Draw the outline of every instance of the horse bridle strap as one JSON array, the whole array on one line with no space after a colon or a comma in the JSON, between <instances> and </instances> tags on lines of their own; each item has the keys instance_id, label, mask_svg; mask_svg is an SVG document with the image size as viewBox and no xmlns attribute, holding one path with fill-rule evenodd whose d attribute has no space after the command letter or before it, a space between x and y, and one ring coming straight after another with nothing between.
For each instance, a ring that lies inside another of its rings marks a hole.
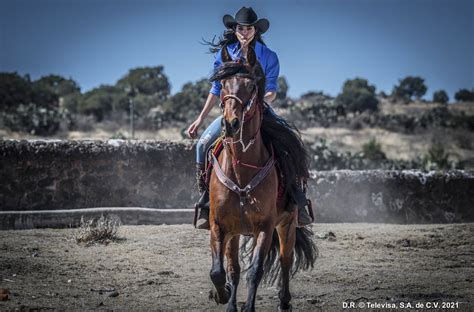
<instances>
[{"instance_id":1,"label":"horse bridle strap","mask_svg":"<svg viewBox=\"0 0 474 312\"><path fill-rule=\"evenodd\" d=\"M237 95L233 94L228 94L222 97L221 100L221 104L220 104L222 111L224 108L224 102L230 98L235 99L242 107L242 109L246 115L250 110L254 102L257 95L257 91L256 88L253 92L251 99L244 105L243 102ZM252 114L248 120L246 121L250 121L253 116Z\"/></svg>"},{"instance_id":2,"label":"horse bridle strap","mask_svg":"<svg viewBox=\"0 0 474 312\"><path fill-rule=\"evenodd\" d=\"M226 176L221 168L219 163L217 159L213 153L212 156L212 160L216 175L221 183L229 189L234 192L239 196L240 207L242 208L245 203L247 198L252 190L262 182L265 178L271 171L275 163L274 153L272 145L272 154L266 163L264 167L260 170L244 188L240 188L236 183Z\"/></svg>"}]
</instances>

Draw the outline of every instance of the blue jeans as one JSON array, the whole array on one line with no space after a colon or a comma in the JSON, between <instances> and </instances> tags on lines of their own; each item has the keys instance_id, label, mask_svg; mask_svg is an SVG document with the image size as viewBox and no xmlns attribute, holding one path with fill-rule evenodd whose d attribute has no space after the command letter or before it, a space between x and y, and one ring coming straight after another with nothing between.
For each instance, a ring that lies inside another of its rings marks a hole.
<instances>
[{"instance_id":1,"label":"blue jeans","mask_svg":"<svg viewBox=\"0 0 474 312\"><path fill-rule=\"evenodd\" d=\"M196 162L201 164L205 164L205 155L206 151L219 136L221 132L221 121L223 117L219 116L213 121L203 133L200 138L196 146ZM277 114L276 114L271 106L265 104L264 114L272 114L275 118L279 118Z\"/></svg>"}]
</instances>

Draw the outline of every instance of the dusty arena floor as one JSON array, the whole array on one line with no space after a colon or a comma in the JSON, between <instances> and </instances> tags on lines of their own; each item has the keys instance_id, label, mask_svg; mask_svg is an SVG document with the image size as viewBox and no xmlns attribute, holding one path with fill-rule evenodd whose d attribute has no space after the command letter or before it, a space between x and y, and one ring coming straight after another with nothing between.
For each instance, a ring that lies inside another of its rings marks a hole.
<instances>
[{"instance_id":1,"label":"dusty arena floor","mask_svg":"<svg viewBox=\"0 0 474 312\"><path fill-rule=\"evenodd\" d=\"M10 291L8 301L0 301L0 310L45 310L52 309L67 310L174 311L178 310L221 311L226 310L207 299L211 284L209 277L210 259L208 232L195 230L189 225L157 226L125 226L120 228L120 235L126 239L122 242L88 247L78 245L71 239L75 230L42 230L0 231L0 287ZM327 311L340 310L351 303L380 310L385 306L396 305L399 309L411 303L413 311L417 304L434 307L436 303L456 311L472 311L474 307L474 224L442 225L327 224L315 224L313 228L320 255L312 271L298 273L291 283L293 308L299 311ZM263 286L258 290L257 311L275 311L278 303L276 287ZM238 301L243 302L245 295L245 278L241 277Z\"/></svg>"}]
</instances>

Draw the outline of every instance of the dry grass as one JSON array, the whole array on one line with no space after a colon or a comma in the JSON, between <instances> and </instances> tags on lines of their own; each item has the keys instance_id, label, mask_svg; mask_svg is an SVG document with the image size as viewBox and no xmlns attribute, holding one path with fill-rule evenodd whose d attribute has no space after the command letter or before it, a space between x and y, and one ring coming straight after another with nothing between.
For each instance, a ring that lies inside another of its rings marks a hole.
<instances>
[{"instance_id":1,"label":"dry grass","mask_svg":"<svg viewBox=\"0 0 474 312\"><path fill-rule=\"evenodd\" d=\"M108 244L111 242L116 241L114 242L125 240L118 235L119 229L121 225L120 221L112 218L108 216L101 215L101 217L97 219L93 218L87 219L81 217L80 225L76 232L73 235L73 239L79 244L84 244L88 246L96 244Z\"/></svg>"}]
</instances>

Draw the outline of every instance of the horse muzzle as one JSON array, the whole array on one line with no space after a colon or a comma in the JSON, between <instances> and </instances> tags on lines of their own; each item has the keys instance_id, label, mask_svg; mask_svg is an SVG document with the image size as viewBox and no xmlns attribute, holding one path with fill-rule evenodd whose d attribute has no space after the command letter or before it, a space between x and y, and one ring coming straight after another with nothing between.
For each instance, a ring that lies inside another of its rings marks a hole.
<instances>
[{"instance_id":1,"label":"horse muzzle","mask_svg":"<svg viewBox=\"0 0 474 312\"><path fill-rule=\"evenodd\" d=\"M225 127L225 132L226 136L233 136L239 130L240 126L240 122L238 118L235 118L230 121L229 123L228 121L224 119Z\"/></svg>"}]
</instances>

